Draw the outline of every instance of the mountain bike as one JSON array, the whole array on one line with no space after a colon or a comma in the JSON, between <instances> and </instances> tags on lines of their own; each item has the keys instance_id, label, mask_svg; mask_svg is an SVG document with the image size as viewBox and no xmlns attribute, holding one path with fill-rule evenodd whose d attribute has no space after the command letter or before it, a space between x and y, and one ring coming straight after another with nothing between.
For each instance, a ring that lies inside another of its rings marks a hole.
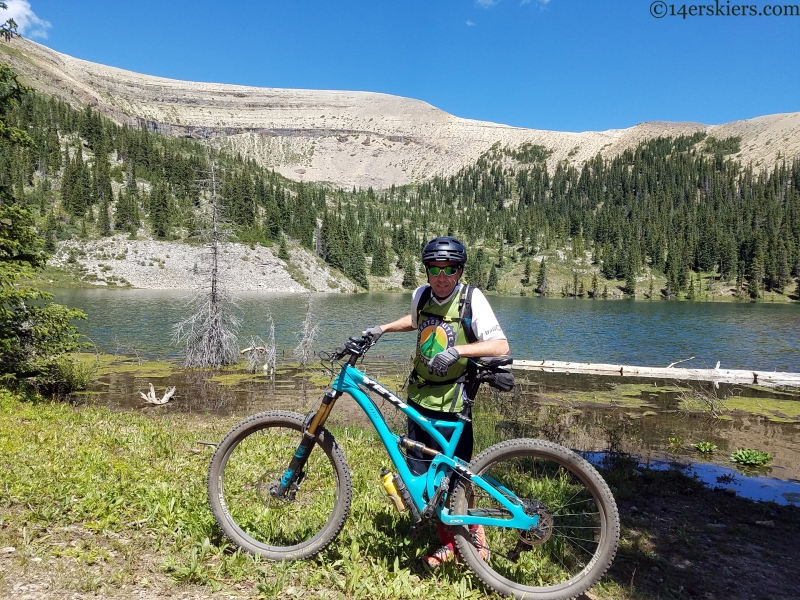
<instances>
[{"instance_id":1,"label":"mountain bike","mask_svg":"<svg viewBox=\"0 0 800 600\"><path fill-rule=\"evenodd\" d=\"M473 403L467 396L457 421L429 420L355 366L373 344L368 337L355 337L326 357L335 376L331 389L323 395L319 408L306 415L284 411L270 411L250 416L232 428L217 446L211 461L207 483L210 506L218 526L235 545L250 553L274 560L304 559L320 552L338 536L349 514L353 490L351 472L341 447L324 426L338 398L347 393L366 412L393 462L398 508L407 507L416 525L433 518L452 528L460 557L485 585L505 596L544 600L569 599L587 591L606 572L616 553L620 526L616 503L605 481L590 463L567 448L539 439L504 440L479 453L469 464L452 457ZM431 448L392 432L371 395L381 398L415 421L435 439L440 448ZM471 360L472 384L500 385L511 358ZM404 452L418 450L430 460L426 474L414 475L407 465ZM468 526L481 524L485 529L490 558L484 562L473 542ZM452 429L449 439L434 427ZM341 364L337 375L333 363Z\"/></svg>"}]
</instances>

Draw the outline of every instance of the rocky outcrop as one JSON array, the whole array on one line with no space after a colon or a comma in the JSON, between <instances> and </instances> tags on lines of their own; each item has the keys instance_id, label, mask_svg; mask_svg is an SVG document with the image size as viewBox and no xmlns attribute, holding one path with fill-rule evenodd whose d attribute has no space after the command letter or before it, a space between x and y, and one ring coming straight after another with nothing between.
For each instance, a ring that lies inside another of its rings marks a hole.
<instances>
[{"instance_id":1,"label":"rocky outcrop","mask_svg":"<svg viewBox=\"0 0 800 600\"><path fill-rule=\"evenodd\" d=\"M48 262L50 266L79 269L82 280L98 286L131 286L137 288L199 290L204 288L209 280L209 251L206 246L144 239L130 239L126 236L119 235L97 240L71 240L60 242L56 251ZM221 284L231 292L253 291L268 292L351 292L356 288L351 281L332 272L320 259L299 246L289 248L291 259L288 263L278 258L270 248L232 243L223 244L219 274Z\"/></svg>"},{"instance_id":2,"label":"rocky outcrop","mask_svg":"<svg viewBox=\"0 0 800 600\"><path fill-rule=\"evenodd\" d=\"M714 126L692 123L647 122L628 129L577 133L533 130L455 117L421 101L378 93L260 88L222 84L185 82L139 74L70 57L30 41L17 39L0 45L0 58L10 61L30 86L78 105L89 105L121 123L145 127L171 135L192 137L239 152L291 178L325 182L349 188L353 186L381 188L422 180L434 175L448 175L471 163L497 142L514 148L525 142L541 145L552 151L547 163L551 169L561 160L578 165L599 154L612 156L649 138L703 131L716 137L741 136L741 151L733 158L758 167L772 167L776 160L800 157L800 112L766 116Z\"/></svg>"}]
</instances>

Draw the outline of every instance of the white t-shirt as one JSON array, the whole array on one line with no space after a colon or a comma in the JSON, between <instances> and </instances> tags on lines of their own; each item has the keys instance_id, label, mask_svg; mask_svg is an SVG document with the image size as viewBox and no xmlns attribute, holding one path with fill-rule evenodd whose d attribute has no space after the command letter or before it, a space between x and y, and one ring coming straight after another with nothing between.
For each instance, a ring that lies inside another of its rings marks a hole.
<instances>
[{"instance_id":1,"label":"white t-shirt","mask_svg":"<svg viewBox=\"0 0 800 600\"><path fill-rule=\"evenodd\" d=\"M471 299L472 319L471 326L477 340L482 341L501 339L507 339L487 299L480 289L474 287ZM417 313L417 305L424 289L429 286L425 285L417 288L412 295L411 314L412 326L418 330ZM447 303L461 288L463 284L459 283L454 289L450 296L440 302L432 293L430 299L440 305Z\"/></svg>"}]
</instances>

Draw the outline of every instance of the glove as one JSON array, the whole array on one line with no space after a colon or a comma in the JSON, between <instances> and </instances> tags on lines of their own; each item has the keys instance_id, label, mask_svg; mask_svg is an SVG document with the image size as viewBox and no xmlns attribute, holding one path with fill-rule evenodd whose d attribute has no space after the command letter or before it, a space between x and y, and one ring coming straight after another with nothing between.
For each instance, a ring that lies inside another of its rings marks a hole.
<instances>
[{"instance_id":1,"label":"glove","mask_svg":"<svg viewBox=\"0 0 800 600\"><path fill-rule=\"evenodd\" d=\"M379 326L375 326L367 329L362 332L362 336L369 337L372 343L377 343L383 332Z\"/></svg>"},{"instance_id":2,"label":"glove","mask_svg":"<svg viewBox=\"0 0 800 600\"><path fill-rule=\"evenodd\" d=\"M428 365L428 369L430 373L440 377L445 377L450 366L451 366L459 360L460 356L459 352L453 347L451 347L435 355L430 361Z\"/></svg>"}]
</instances>

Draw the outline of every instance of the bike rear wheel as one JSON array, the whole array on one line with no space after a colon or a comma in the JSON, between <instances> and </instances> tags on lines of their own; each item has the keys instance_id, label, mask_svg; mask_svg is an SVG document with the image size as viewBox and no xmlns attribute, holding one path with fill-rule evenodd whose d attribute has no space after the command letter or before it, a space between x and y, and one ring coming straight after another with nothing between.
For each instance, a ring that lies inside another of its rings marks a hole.
<instances>
[{"instance_id":1,"label":"bike rear wheel","mask_svg":"<svg viewBox=\"0 0 800 600\"><path fill-rule=\"evenodd\" d=\"M319 430L296 489L290 490L285 498L277 498L270 494L286 470L302 438L304 415L283 411L271 411L252 416L235 426L223 439L214 452L209 469L207 484L209 505L217 523L227 537L237 546L250 553L274 560L290 560L308 558L325 548L340 532L349 513L352 496L352 478L344 454L331 434L324 427Z\"/></svg>"},{"instance_id":2,"label":"bike rear wheel","mask_svg":"<svg viewBox=\"0 0 800 600\"><path fill-rule=\"evenodd\" d=\"M476 456L469 469L500 484L521 501L527 514L539 514L539 525L531 531L485 526L486 546L490 552L488 561L482 560L467 528L457 526L455 533L459 553L475 574L488 586L502 595L533 600L567 600L583 593L598 581L609 567L615 555L619 538L619 517L615 501L605 481L587 461L568 449L544 440L516 439L499 443ZM497 517L507 513L506 509L482 489L462 478L454 491L452 511L455 515L482 512Z\"/></svg>"}]
</instances>

